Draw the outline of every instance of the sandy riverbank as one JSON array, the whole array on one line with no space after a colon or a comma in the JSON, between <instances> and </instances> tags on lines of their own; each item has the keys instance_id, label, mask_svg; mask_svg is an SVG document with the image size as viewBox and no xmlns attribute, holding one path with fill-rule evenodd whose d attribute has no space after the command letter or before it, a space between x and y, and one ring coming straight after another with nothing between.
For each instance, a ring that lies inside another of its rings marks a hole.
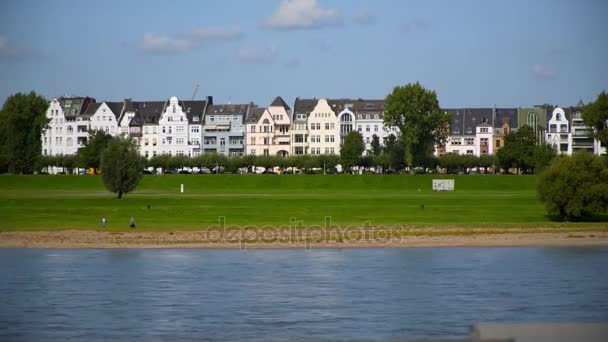
<instances>
[{"instance_id":1,"label":"sandy riverbank","mask_svg":"<svg viewBox=\"0 0 608 342\"><path fill-rule=\"evenodd\" d=\"M415 233L399 231L386 234L372 234L363 230L350 231L341 235L334 232L316 232L288 231L257 232L237 231L223 233L203 231L147 232L111 232L68 230L70 231L8 232L0 232L0 248L213 248L376 248L421 247L463 247L484 246L493 247L516 246L581 246L608 245L608 232L516 232L457 234L438 234L432 230Z\"/></svg>"}]
</instances>

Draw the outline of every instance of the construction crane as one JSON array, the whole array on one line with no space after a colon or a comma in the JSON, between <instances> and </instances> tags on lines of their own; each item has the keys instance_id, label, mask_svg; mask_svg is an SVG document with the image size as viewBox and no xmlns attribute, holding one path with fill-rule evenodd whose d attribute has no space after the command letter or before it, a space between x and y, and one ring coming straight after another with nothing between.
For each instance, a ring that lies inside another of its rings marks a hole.
<instances>
[{"instance_id":1,"label":"construction crane","mask_svg":"<svg viewBox=\"0 0 608 342\"><path fill-rule=\"evenodd\" d=\"M195 97L199 89L200 85L198 84L196 84L192 97L192 99L190 100L194 101L195 99Z\"/></svg>"}]
</instances>

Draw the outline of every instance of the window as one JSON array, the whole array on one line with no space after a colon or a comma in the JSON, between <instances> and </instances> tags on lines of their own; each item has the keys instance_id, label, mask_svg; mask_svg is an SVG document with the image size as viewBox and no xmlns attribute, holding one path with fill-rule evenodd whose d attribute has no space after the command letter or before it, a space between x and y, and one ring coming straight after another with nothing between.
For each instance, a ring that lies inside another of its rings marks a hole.
<instances>
[{"instance_id":1,"label":"window","mask_svg":"<svg viewBox=\"0 0 608 342\"><path fill-rule=\"evenodd\" d=\"M473 153L474 155L473 150L467 150L466 153L468 155L473 155Z\"/></svg>"},{"instance_id":2,"label":"window","mask_svg":"<svg viewBox=\"0 0 608 342\"><path fill-rule=\"evenodd\" d=\"M496 141L496 147L499 148L501 147L501 141L502 140L498 139Z\"/></svg>"},{"instance_id":3,"label":"window","mask_svg":"<svg viewBox=\"0 0 608 342\"><path fill-rule=\"evenodd\" d=\"M191 129L191 133L199 133L200 131L200 127L198 126L192 126Z\"/></svg>"},{"instance_id":4,"label":"window","mask_svg":"<svg viewBox=\"0 0 608 342\"><path fill-rule=\"evenodd\" d=\"M328 130L330 129L330 124L329 123L325 123L325 129Z\"/></svg>"},{"instance_id":5,"label":"window","mask_svg":"<svg viewBox=\"0 0 608 342\"><path fill-rule=\"evenodd\" d=\"M157 139L156 138L152 140L153 147L154 146L158 145L157 144Z\"/></svg>"},{"instance_id":6,"label":"window","mask_svg":"<svg viewBox=\"0 0 608 342\"><path fill-rule=\"evenodd\" d=\"M145 151L145 157L148 158L149 156L149 152L147 151Z\"/></svg>"},{"instance_id":7,"label":"window","mask_svg":"<svg viewBox=\"0 0 608 342\"><path fill-rule=\"evenodd\" d=\"M267 156L269 155L269 150L268 149L264 149L263 152L264 155Z\"/></svg>"},{"instance_id":8,"label":"window","mask_svg":"<svg viewBox=\"0 0 608 342\"><path fill-rule=\"evenodd\" d=\"M462 141L461 138L453 138L451 141L451 145L462 145Z\"/></svg>"},{"instance_id":9,"label":"window","mask_svg":"<svg viewBox=\"0 0 608 342\"><path fill-rule=\"evenodd\" d=\"M361 132L362 132L362 125L358 125L358 131Z\"/></svg>"},{"instance_id":10,"label":"window","mask_svg":"<svg viewBox=\"0 0 608 342\"><path fill-rule=\"evenodd\" d=\"M474 145L474 143L475 139L473 138L465 138L465 144L468 145Z\"/></svg>"},{"instance_id":11,"label":"window","mask_svg":"<svg viewBox=\"0 0 608 342\"><path fill-rule=\"evenodd\" d=\"M251 149L250 151L250 155L256 155L256 150L255 149Z\"/></svg>"},{"instance_id":12,"label":"window","mask_svg":"<svg viewBox=\"0 0 608 342\"><path fill-rule=\"evenodd\" d=\"M220 138L220 146L225 146L226 142L225 143L225 138Z\"/></svg>"},{"instance_id":13,"label":"window","mask_svg":"<svg viewBox=\"0 0 608 342\"><path fill-rule=\"evenodd\" d=\"M264 145L268 145L269 143L269 139L268 137L264 137L263 139L263 143Z\"/></svg>"},{"instance_id":14,"label":"window","mask_svg":"<svg viewBox=\"0 0 608 342\"><path fill-rule=\"evenodd\" d=\"M250 141L251 140L250 144L251 142L251 145L256 145L256 137L251 137Z\"/></svg>"},{"instance_id":15,"label":"window","mask_svg":"<svg viewBox=\"0 0 608 342\"><path fill-rule=\"evenodd\" d=\"M484 127L480 128L480 133L488 133L489 131L487 127Z\"/></svg>"},{"instance_id":16,"label":"window","mask_svg":"<svg viewBox=\"0 0 608 342\"><path fill-rule=\"evenodd\" d=\"M561 121L561 115L562 114L558 113L556 115L556 121Z\"/></svg>"},{"instance_id":17,"label":"window","mask_svg":"<svg viewBox=\"0 0 608 342\"><path fill-rule=\"evenodd\" d=\"M183 145L184 143L184 139L183 137L180 137L176 138L176 144L179 145Z\"/></svg>"},{"instance_id":18,"label":"window","mask_svg":"<svg viewBox=\"0 0 608 342\"><path fill-rule=\"evenodd\" d=\"M368 137L365 138L365 143L368 144L370 144L370 138Z\"/></svg>"},{"instance_id":19,"label":"window","mask_svg":"<svg viewBox=\"0 0 608 342\"><path fill-rule=\"evenodd\" d=\"M374 132L378 132L378 125L374 125Z\"/></svg>"},{"instance_id":20,"label":"window","mask_svg":"<svg viewBox=\"0 0 608 342\"><path fill-rule=\"evenodd\" d=\"M329 135L325 135L325 142L329 142L330 135L329 137Z\"/></svg>"},{"instance_id":21,"label":"window","mask_svg":"<svg viewBox=\"0 0 608 342\"><path fill-rule=\"evenodd\" d=\"M489 142L489 139L487 138L481 138L480 141L480 145L483 146L488 146Z\"/></svg>"},{"instance_id":22,"label":"window","mask_svg":"<svg viewBox=\"0 0 608 342\"><path fill-rule=\"evenodd\" d=\"M176 107L174 104L172 107L172 112L175 113L176 113Z\"/></svg>"},{"instance_id":23,"label":"window","mask_svg":"<svg viewBox=\"0 0 608 342\"><path fill-rule=\"evenodd\" d=\"M370 126L368 125L366 125L366 132L370 132Z\"/></svg>"},{"instance_id":24,"label":"window","mask_svg":"<svg viewBox=\"0 0 608 342\"><path fill-rule=\"evenodd\" d=\"M183 133L184 131L184 126L180 125L178 126L176 126L176 133Z\"/></svg>"},{"instance_id":25,"label":"window","mask_svg":"<svg viewBox=\"0 0 608 342\"><path fill-rule=\"evenodd\" d=\"M256 131L256 126L252 125L250 128L250 132L253 133L257 132Z\"/></svg>"}]
</instances>

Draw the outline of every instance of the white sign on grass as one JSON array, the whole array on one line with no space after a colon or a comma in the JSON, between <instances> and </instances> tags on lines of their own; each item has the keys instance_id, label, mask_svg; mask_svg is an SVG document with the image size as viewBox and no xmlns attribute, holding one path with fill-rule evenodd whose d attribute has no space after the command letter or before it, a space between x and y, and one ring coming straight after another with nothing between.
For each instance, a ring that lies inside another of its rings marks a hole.
<instances>
[{"instance_id":1,"label":"white sign on grass","mask_svg":"<svg viewBox=\"0 0 608 342\"><path fill-rule=\"evenodd\" d=\"M432 184L432 189L435 191L453 191L454 189L454 180L452 179L433 179Z\"/></svg>"}]
</instances>

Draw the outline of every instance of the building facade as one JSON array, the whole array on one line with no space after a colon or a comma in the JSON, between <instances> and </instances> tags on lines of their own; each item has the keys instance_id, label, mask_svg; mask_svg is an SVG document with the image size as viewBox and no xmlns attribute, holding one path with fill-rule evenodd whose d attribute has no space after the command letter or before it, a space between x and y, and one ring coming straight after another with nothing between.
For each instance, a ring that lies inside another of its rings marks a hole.
<instances>
[{"instance_id":1,"label":"building facade","mask_svg":"<svg viewBox=\"0 0 608 342\"><path fill-rule=\"evenodd\" d=\"M209 105L204 115L203 138L203 153L217 153L225 155L243 155L245 152L245 121L250 109L254 104L220 104L216 105Z\"/></svg>"},{"instance_id":2,"label":"building facade","mask_svg":"<svg viewBox=\"0 0 608 342\"><path fill-rule=\"evenodd\" d=\"M291 109L281 97L277 97L268 108L253 108L250 113L247 119L246 130L246 148L247 154L256 155L274 155L285 156L289 155L291 138L290 130L291 122Z\"/></svg>"},{"instance_id":3,"label":"building facade","mask_svg":"<svg viewBox=\"0 0 608 342\"><path fill-rule=\"evenodd\" d=\"M63 97L53 99L50 103L45 116L50 120L47 129L42 132L42 154L54 156L59 155L69 155L76 154L79 148L83 147L88 140L91 127L91 123L90 119L95 110L87 111L88 106L96 102L94 98L86 97Z\"/></svg>"}]
</instances>

